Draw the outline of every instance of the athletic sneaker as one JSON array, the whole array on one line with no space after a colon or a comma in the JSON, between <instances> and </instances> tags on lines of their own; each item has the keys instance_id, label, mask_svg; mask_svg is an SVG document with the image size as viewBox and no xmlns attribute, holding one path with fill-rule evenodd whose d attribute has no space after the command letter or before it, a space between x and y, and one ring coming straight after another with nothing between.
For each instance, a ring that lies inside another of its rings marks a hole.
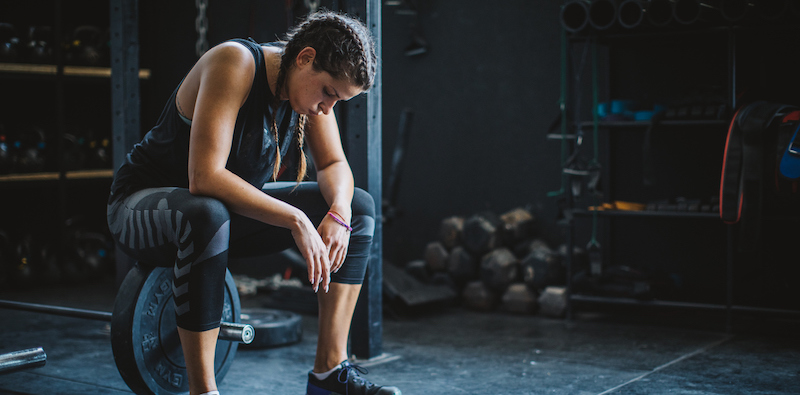
<instances>
[{"instance_id":1,"label":"athletic sneaker","mask_svg":"<svg viewBox=\"0 0 800 395\"><path fill-rule=\"evenodd\" d=\"M344 361L337 370L333 371L326 379L322 380L317 379L310 371L307 388L307 395L402 395L401 391L395 387L380 386L372 383L360 377L359 373L364 374L369 373L366 369L360 366Z\"/></svg>"}]
</instances>

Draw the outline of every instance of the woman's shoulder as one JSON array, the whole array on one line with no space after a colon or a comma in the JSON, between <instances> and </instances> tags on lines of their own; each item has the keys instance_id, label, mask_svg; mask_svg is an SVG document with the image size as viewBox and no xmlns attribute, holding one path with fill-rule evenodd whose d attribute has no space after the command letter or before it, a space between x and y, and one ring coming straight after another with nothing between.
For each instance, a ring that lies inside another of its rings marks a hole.
<instances>
[{"instance_id":1,"label":"woman's shoulder","mask_svg":"<svg viewBox=\"0 0 800 395\"><path fill-rule=\"evenodd\" d=\"M203 59L210 63L216 64L220 63L235 66L253 65L253 56L250 50L241 43L233 41L227 41L213 47L200 58Z\"/></svg>"},{"instance_id":2,"label":"woman's shoulder","mask_svg":"<svg viewBox=\"0 0 800 395\"><path fill-rule=\"evenodd\" d=\"M196 90L202 85L211 88L227 91L242 92L242 96L246 97L252 83L256 68L252 53L242 45L234 42L224 42L213 47L203 54L191 71L182 85L188 84Z\"/></svg>"},{"instance_id":3,"label":"woman's shoulder","mask_svg":"<svg viewBox=\"0 0 800 395\"><path fill-rule=\"evenodd\" d=\"M243 84L242 87L249 90L249 84L252 83L252 79L247 81L241 77L246 76L253 76L256 68L253 56L251 52L240 44L233 42L224 42L209 49L198 61L194 68L200 78L208 78L214 80L220 80L226 83L230 83L234 80Z\"/></svg>"}]
</instances>

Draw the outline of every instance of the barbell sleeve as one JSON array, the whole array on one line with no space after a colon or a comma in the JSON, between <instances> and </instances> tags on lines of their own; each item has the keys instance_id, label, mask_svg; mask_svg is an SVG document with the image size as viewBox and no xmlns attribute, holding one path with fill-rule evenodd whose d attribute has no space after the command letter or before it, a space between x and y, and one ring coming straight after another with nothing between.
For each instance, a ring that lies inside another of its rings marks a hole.
<instances>
[{"instance_id":1,"label":"barbell sleeve","mask_svg":"<svg viewBox=\"0 0 800 395\"><path fill-rule=\"evenodd\" d=\"M252 342L255 336L255 330L253 326L248 324L222 322L220 328L218 339L221 340L233 341L248 344Z\"/></svg>"},{"instance_id":2,"label":"barbell sleeve","mask_svg":"<svg viewBox=\"0 0 800 395\"><path fill-rule=\"evenodd\" d=\"M40 367L45 365L47 356L42 347L38 347L4 354L0 354L0 374L3 374L25 369Z\"/></svg>"}]
</instances>

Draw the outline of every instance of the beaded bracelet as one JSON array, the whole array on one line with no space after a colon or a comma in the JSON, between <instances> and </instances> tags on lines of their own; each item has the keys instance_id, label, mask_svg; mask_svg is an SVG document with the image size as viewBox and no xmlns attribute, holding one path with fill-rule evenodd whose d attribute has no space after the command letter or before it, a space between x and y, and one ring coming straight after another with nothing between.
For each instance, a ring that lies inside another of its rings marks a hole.
<instances>
[{"instance_id":1,"label":"beaded bracelet","mask_svg":"<svg viewBox=\"0 0 800 395\"><path fill-rule=\"evenodd\" d=\"M341 215L332 211L329 211L328 214L329 215L338 223L343 226L349 231L351 232L352 231L352 227L350 226L341 219L340 220Z\"/></svg>"}]
</instances>

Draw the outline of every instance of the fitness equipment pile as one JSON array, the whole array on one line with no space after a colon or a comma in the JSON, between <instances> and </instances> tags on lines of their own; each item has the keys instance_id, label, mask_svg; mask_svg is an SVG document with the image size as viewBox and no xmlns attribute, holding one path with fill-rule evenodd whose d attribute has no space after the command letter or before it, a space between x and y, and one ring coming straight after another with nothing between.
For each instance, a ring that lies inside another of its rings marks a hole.
<instances>
[{"instance_id":1,"label":"fitness equipment pile","mask_svg":"<svg viewBox=\"0 0 800 395\"><path fill-rule=\"evenodd\" d=\"M384 287L388 294L386 300L391 303L398 298L408 306L444 299L449 295L440 289L448 289L456 302L470 309L484 312L499 311L518 314L538 314L553 317L564 317L568 300L566 291L568 248L564 243L553 249L536 231L534 216L526 208L517 208L498 216L491 212L484 212L465 217L455 216L446 218L441 221L437 239L426 244L422 259L411 260L400 270L384 263ZM624 265L602 264L592 256L592 250L574 246L571 258L571 293L576 294L632 298L647 300L673 293L680 281L669 274L645 271ZM408 285L409 280L397 280L404 275L425 286Z\"/></svg>"},{"instance_id":2,"label":"fitness equipment pile","mask_svg":"<svg viewBox=\"0 0 800 395\"><path fill-rule=\"evenodd\" d=\"M464 306L479 311L492 311L499 309L506 312L528 314L538 313L559 317L563 315L566 304L566 295L563 287L566 277L565 257L566 245L553 250L544 239L535 237L535 218L526 208L517 208L498 216L490 212L477 213L467 217L454 216L446 218L441 222L437 240L431 242L424 248L423 259L413 260L405 264L405 273L423 283L444 286L452 290ZM576 249L574 255L576 266L586 265L587 260L585 251Z\"/></svg>"}]
</instances>

